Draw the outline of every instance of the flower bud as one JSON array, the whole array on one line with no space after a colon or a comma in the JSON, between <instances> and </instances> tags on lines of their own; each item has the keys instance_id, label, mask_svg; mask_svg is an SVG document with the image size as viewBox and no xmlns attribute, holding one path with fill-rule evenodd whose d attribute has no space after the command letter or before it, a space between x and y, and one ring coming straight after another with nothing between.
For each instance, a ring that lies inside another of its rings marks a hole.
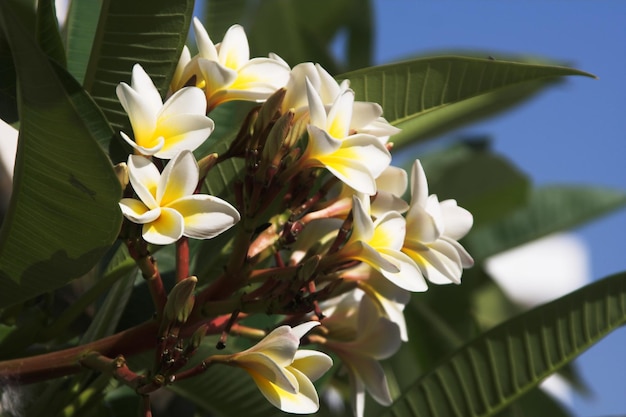
<instances>
[{"instance_id":1,"label":"flower bud","mask_svg":"<svg viewBox=\"0 0 626 417\"><path fill-rule=\"evenodd\" d=\"M167 321L181 323L185 323L189 316L194 305L195 299L193 293L198 280L195 276L191 276L177 283L171 291L164 309L164 316Z\"/></svg>"},{"instance_id":2,"label":"flower bud","mask_svg":"<svg viewBox=\"0 0 626 417\"><path fill-rule=\"evenodd\" d=\"M119 181L122 188L122 190L126 188L129 182L129 176L128 167L126 163L122 162L114 166L114 171Z\"/></svg>"}]
</instances>

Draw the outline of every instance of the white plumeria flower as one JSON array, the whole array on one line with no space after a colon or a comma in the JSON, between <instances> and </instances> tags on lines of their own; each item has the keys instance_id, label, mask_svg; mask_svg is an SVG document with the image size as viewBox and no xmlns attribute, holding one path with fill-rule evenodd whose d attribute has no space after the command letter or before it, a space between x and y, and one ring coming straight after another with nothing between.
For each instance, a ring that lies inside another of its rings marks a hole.
<instances>
[{"instance_id":1,"label":"white plumeria flower","mask_svg":"<svg viewBox=\"0 0 626 417\"><path fill-rule=\"evenodd\" d=\"M367 264L363 263L342 273L341 278L347 281L358 281L358 288L354 290L355 294L366 294L377 306L380 310L381 314L397 325L399 328L402 341L408 341L408 332L405 318L403 312L411 297L411 293L399 287L388 280L379 272Z\"/></svg>"},{"instance_id":2,"label":"white plumeria flower","mask_svg":"<svg viewBox=\"0 0 626 417\"><path fill-rule=\"evenodd\" d=\"M316 166L320 165L325 167L335 176L352 188L365 194L372 195L376 193L376 184L375 179L388 167L391 160L391 155L384 145L376 137L366 134L350 134L350 124L352 119L354 98L354 92L349 89L344 90L336 99L328 111L324 105L319 94L307 79L306 83L310 116L310 123L307 127L309 137L309 141L302 159L305 165Z\"/></svg>"},{"instance_id":3,"label":"white plumeria flower","mask_svg":"<svg viewBox=\"0 0 626 417\"><path fill-rule=\"evenodd\" d=\"M412 171L412 197L409 210L406 217L407 225L407 233L402 251L408 255L417 265L424 277L435 284L460 283L463 268L470 268L473 264L473 260L467 252L457 241L469 232L473 223L473 218L470 212L458 206L456 201L451 199L439 202L436 195L428 195L428 187L426 177L420 162L416 159Z\"/></svg>"},{"instance_id":4,"label":"white plumeria flower","mask_svg":"<svg viewBox=\"0 0 626 417\"><path fill-rule=\"evenodd\" d=\"M296 118L306 112L308 104L307 95L307 79L313 89L318 92L321 101L324 106L330 106L344 91L349 89L349 80L343 80L340 84L320 65L307 62L296 65L291 71L286 87L286 94L282 106L283 113L290 109L294 109ZM383 144L387 142L390 136L399 132L399 129L391 125L382 117L383 109L378 103L354 101L352 116L349 122L349 130L352 134L357 133L369 134L378 138Z\"/></svg>"},{"instance_id":5,"label":"white plumeria flower","mask_svg":"<svg viewBox=\"0 0 626 417\"><path fill-rule=\"evenodd\" d=\"M260 102L265 100L278 89L286 85L289 75L290 68L283 60L272 58L250 58L249 44L243 27L239 25L233 25L227 31L221 43L214 44L210 38L205 28L198 19L194 17L193 26L199 53L195 57L191 58L188 50L184 50L178 65L172 84L174 92L191 81L195 81L195 85L204 90L209 111L224 102L234 100L243 100Z\"/></svg>"},{"instance_id":6,"label":"white plumeria flower","mask_svg":"<svg viewBox=\"0 0 626 417\"><path fill-rule=\"evenodd\" d=\"M379 361L387 358L396 353L402 343L398 326L387 318L381 315L372 300L368 297L359 297L354 291L344 295L334 309L324 309L325 313L330 315L322 322L328 330L324 346L339 356L348 371L352 392L352 405L355 416L363 417L366 390L377 402L383 405L390 405L392 401L384 371Z\"/></svg>"},{"instance_id":7,"label":"white plumeria flower","mask_svg":"<svg viewBox=\"0 0 626 417\"><path fill-rule=\"evenodd\" d=\"M232 355L226 363L244 368L252 377L260 391L271 404L285 412L300 414L307 414L316 412L319 408L319 399L315 388L312 382L322 376L332 365L332 359L326 354L312 350L298 350L300 339L314 327L321 323L315 321L311 321L299 325L292 328L286 325L278 327L256 345L242 352Z\"/></svg>"},{"instance_id":8,"label":"white plumeria flower","mask_svg":"<svg viewBox=\"0 0 626 417\"><path fill-rule=\"evenodd\" d=\"M190 151L183 151L171 160L161 174L151 161L142 156L130 155L127 161L131 185L140 199L123 198L119 204L124 216L133 222L143 225L142 232L143 238L148 242L159 245L164 245L174 243L183 236L199 239L213 238L231 227L240 220L240 215L234 207L222 199L210 195L194 194L199 178L198 165Z\"/></svg>"},{"instance_id":9,"label":"white plumeria flower","mask_svg":"<svg viewBox=\"0 0 626 417\"><path fill-rule=\"evenodd\" d=\"M187 87L178 91L164 103L151 79L140 65L136 64L133 68L132 73L131 85L121 82L116 89L117 95L130 120L134 135L134 142L125 132L120 132L122 138L140 154L166 159L170 159L183 150L195 150L207 139L214 129L214 122L205 115L206 105L203 93L200 89L193 87Z\"/></svg>"},{"instance_id":10,"label":"white plumeria flower","mask_svg":"<svg viewBox=\"0 0 626 417\"><path fill-rule=\"evenodd\" d=\"M408 256L401 251L405 236L405 220L400 213L392 211L384 214L372 221L369 213L360 199L353 197L353 224L352 233L341 252L347 256L359 260L368 264L378 271L386 278L398 287L412 292L425 291L427 287L425 282L415 264Z\"/></svg>"}]
</instances>

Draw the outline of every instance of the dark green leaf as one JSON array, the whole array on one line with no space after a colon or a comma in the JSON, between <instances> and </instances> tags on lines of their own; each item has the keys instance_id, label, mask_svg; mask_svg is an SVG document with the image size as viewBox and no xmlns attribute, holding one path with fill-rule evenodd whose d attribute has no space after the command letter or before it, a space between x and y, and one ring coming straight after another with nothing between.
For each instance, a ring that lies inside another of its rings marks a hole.
<instances>
[{"instance_id":1,"label":"dark green leaf","mask_svg":"<svg viewBox=\"0 0 626 417\"><path fill-rule=\"evenodd\" d=\"M423 58L392 64L368 68L339 75L336 79L350 79L351 87L355 90L357 99L379 103L383 107L387 121L404 130L392 138L397 147L424 137L422 131L432 131L432 120L424 124L423 117L454 104L490 93L501 92L508 88L524 85L531 82L570 75L594 76L582 71L564 67L516 62L495 61L486 59L452 56L443 56L431 58ZM485 103L472 103L471 108L482 110ZM513 97L519 98L524 90L519 89L514 91ZM485 99L492 100L502 98L494 94ZM463 113L467 113L469 109L461 109Z\"/></svg>"},{"instance_id":2,"label":"dark green leaf","mask_svg":"<svg viewBox=\"0 0 626 417\"><path fill-rule=\"evenodd\" d=\"M65 51L61 38L57 21L55 4L53 0L39 0L37 7L37 23L36 34L39 45L46 55L65 68L66 65L66 58Z\"/></svg>"},{"instance_id":3,"label":"dark green leaf","mask_svg":"<svg viewBox=\"0 0 626 417\"><path fill-rule=\"evenodd\" d=\"M495 222L475 229L464 239L464 244L476 261L481 261L487 257L558 231L568 229L598 217L616 209L626 206L626 193L616 190L592 187L578 186L551 186L537 189L532 193L526 206Z\"/></svg>"},{"instance_id":4,"label":"dark green leaf","mask_svg":"<svg viewBox=\"0 0 626 417\"><path fill-rule=\"evenodd\" d=\"M416 380L381 416L438 416L453 417L492 416L537 385L546 377L566 364L612 331L626 323L626 272L596 282L556 300L518 316L483 334L455 352L446 360L431 371Z\"/></svg>"},{"instance_id":5,"label":"dark green leaf","mask_svg":"<svg viewBox=\"0 0 626 417\"><path fill-rule=\"evenodd\" d=\"M69 6L68 15L65 25L67 58L67 69L73 75L75 79L82 83L85 75L99 18L101 5L102 1L72 1Z\"/></svg>"},{"instance_id":6,"label":"dark green leaf","mask_svg":"<svg viewBox=\"0 0 626 417\"><path fill-rule=\"evenodd\" d=\"M69 74L62 81L58 75L64 71L43 55L30 36L15 18L6 2L1 2L0 7L4 30L12 49L19 81L20 137L15 169L14 189L9 209L0 233L0 279L4 288L0 295L0 306L16 303L61 286L91 269L117 236L122 218L118 204L121 194L120 186L110 162L96 142L113 133L99 111L78 84L72 83Z\"/></svg>"}]
</instances>

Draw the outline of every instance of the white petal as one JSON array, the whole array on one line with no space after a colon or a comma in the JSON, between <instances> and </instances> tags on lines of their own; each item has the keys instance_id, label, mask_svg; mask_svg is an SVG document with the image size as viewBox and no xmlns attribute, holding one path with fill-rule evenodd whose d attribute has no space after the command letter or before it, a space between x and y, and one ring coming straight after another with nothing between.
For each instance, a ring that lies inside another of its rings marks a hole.
<instances>
[{"instance_id":1,"label":"white petal","mask_svg":"<svg viewBox=\"0 0 626 417\"><path fill-rule=\"evenodd\" d=\"M238 25L232 25L227 31L222 41L219 46L219 62L226 67L237 70L249 60L249 46L245 32L242 26Z\"/></svg>"},{"instance_id":2,"label":"white petal","mask_svg":"<svg viewBox=\"0 0 626 417\"><path fill-rule=\"evenodd\" d=\"M382 171L382 173L376 178L377 190L387 192L399 197L403 196L408 186L408 177L405 170L401 168L393 166L389 166Z\"/></svg>"},{"instance_id":3,"label":"white petal","mask_svg":"<svg viewBox=\"0 0 626 417\"><path fill-rule=\"evenodd\" d=\"M312 381L315 381L325 374L332 366L333 362L331 358L324 353L313 350L300 349L296 353L291 367L296 369L303 373L306 377Z\"/></svg>"},{"instance_id":4,"label":"white petal","mask_svg":"<svg viewBox=\"0 0 626 417\"><path fill-rule=\"evenodd\" d=\"M444 235L449 237L455 240L459 240L467 234L473 225L473 215L467 210L458 206L456 200L445 200L440 203L441 209L445 224Z\"/></svg>"},{"instance_id":5,"label":"white petal","mask_svg":"<svg viewBox=\"0 0 626 417\"><path fill-rule=\"evenodd\" d=\"M184 87L172 95L165 103L159 114L159 118L166 118L173 115L186 114L195 114L204 116L206 112L206 100L203 91L196 87Z\"/></svg>"},{"instance_id":6,"label":"white petal","mask_svg":"<svg viewBox=\"0 0 626 417\"><path fill-rule=\"evenodd\" d=\"M399 251L403 246L406 230L404 217L397 212L388 212L377 218L374 224L374 234L369 244L377 249L383 248L397 250Z\"/></svg>"},{"instance_id":7,"label":"white petal","mask_svg":"<svg viewBox=\"0 0 626 417\"><path fill-rule=\"evenodd\" d=\"M371 218L369 212L366 211L362 202L357 196L353 196L352 201L353 201L352 210L353 219L352 234L349 241L362 241L368 244L373 237L375 229L374 227L374 223Z\"/></svg>"},{"instance_id":8,"label":"white petal","mask_svg":"<svg viewBox=\"0 0 626 417\"><path fill-rule=\"evenodd\" d=\"M321 155L329 155L338 150L342 145L342 141L331 137L331 136L320 127L311 124L306 127L309 135L309 142L307 146L307 152L312 156L310 157L315 158Z\"/></svg>"},{"instance_id":9,"label":"white petal","mask_svg":"<svg viewBox=\"0 0 626 417\"><path fill-rule=\"evenodd\" d=\"M160 208L153 209L151 210L138 200L130 198L122 198L119 203L120 208L124 216L133 222L139 224L144 224L156 220L160 214Z\"/></svg>"},{"instance_id":10,"label":"white petal","mask_svg":"<svg viewBox=\"0 0 626 417\"><path fill-rule=\"evenodd\" d=\"M426 176L420 161L416 160L413 165L412 170L411 199L410 206L425 206L428 195L428 188Z\"/></svg>"},{"instance_id":11,"label":"white petal","mask_svg":"<svg viewBox=\"0 0 626 417\"><path fill-rule=\"evenodd\" d=\"M342 87L340 87L335 79L320 65L316 63L315 67L319 75L320 84L318 88L319 94L325 104L330 104L334 102L341 92L347 88L349 84L347 84Z\"/></svg>"},{"instance_id":12,"label":"white petal","mask_svg":"<svg viewBox=\"0 0 626 417\"><path fill-rule=\"evenodd\" d=\"M354 96L354 91L348 89L341 93L333 104L328 112L326 126L328 133L335 138L345 138L349 133L353 110Z\"/></svg>"},{"instance_id":13,"label":"white petal","mask_svg":"<svg viewBox=\"0 0 626 417\"><path fill-rule=\"evenodd\" d=\"M209 239L214 237L229 229L240 220L240 216L237 210L231 205L225 201L213 196L200 194L196 194L176 200L168 206L174 208L183 215L185 227L184 231L184 235L196 239Z\"/></svg>"},{"instance_id":14,"label":"white petal","mask_svg":"<svg viewBox=\"0 0 626 417\"><path fill-rule=\"evenodd\" d=\"M391 155L384 145L373 136L364 134L355 134L344 139L342 145L343 148L351 148L353 152L356 152L356 157L368 166L373 178L378 178L388 167L391 161Z\"/></svg>"},{"instance_id":15,"label":"white petal","mask_svg":"<svg viewBox=\"0 0 626 417\"><path fill-rule=\"evenodd\" d=\"M311 82L307 79L305 80L306 86L307 98L310 116L310 124L316 127L321 129L326 130L326 121L327 119L326 110L319 94L315 89Z\"/></svg>"},{"instance_id":16,"label":"white petal","mask_svg":"<svg viewBox=\"0 0 626 417\"><path fill-rule=\"evenodd\" d=\"M190 151L183 151L176 155L166 166L161 175L157 189L156 199L160 206L166 206L175 201L192 194L195 190L197 186L199 177L198 170L198 166L193 155Z\"/></svg>"},{"instance_id":17,"label":"white petal","mask_svg":"<svg viewBox=\"0 0 626 417\"><path fill-rule=\"evenodd\" d=\"M382 107L379 104L371 102L363 102L357 101L353 103L353 111L351 124L350 126L351 128L360 132L360 129L364 127L377 120L383 113Z\"/></svg>"},{"instance_id":18,"label":"white petal","mask_svg":"<svg viewBox=\"0 0 626 417\"><path fill-rule=\"evenodd\" d=\"M136 155L130 155L127 162L130 182L137 195L146 206L151 209L158 207L159 205L155 199L160 178L160 173L154 164L148 159L144 157Z\"/></svg>"},{"instance_id":19,"label":"white petal","mask_svg":"<svg viewBox=\"0 0 626 417\"><path fill-rule=\"evenodd\" d=\"M258 90L269 94L286 85L289 79L289 68L279 61L267 58L254 58L243 65L238 71L238 77L229 88L239 90Z\"/></svg>"},{"instance_id":20,"label":"white petal","mask_svg":"<svg viewBox=\"0 0 626 417\"><path fill-rule=\"evenodd\" d=\"M178 89L180 84L184 84L187 80L183 80L183 74L186 67L191 61L191 57L189 49L186 45L184 45L171 82L171 87L174 91Z\"/></svg>"},{"instance_id":21,"label":"white petal","mask_svg":"<svg viewBox=\"0 0 626 417\"><path fill-rule=\"evenodd\" d=\"M229 87L237 78L237 73L235 70L225 67L217 62L201 58L197 60L202 77L207 85L204 88L208 100L210 101L214 95L220 91ZM208 107L211 108L211 103L209 102Z\"/></svg>"},{"instance_id":22,"label":"white petal","mask_svg":"<svg viewBox=\"0 0 626 417\"><path fill-rule=\"evenodd\" d=\"M175 242L182 237L183 229L183 220L181 215L174 210L166 208L161 208L161 212L159 218L152 222L144 224L142 231L143 238L148 242L157 245L167 245Z\"/></svg>"},{"instance_id":23,"label":"white petal","mask_svg":"<svg viewBox=\"0 0 626 417\"><path fill-rule=\"evenodd\" d=\"M298 340L305 336L311 329L321 324L317 321L308 321L310 322L305 322L293 327L291 331L294 336L298 338Z\"/></svg>"},{"instance_id":24,"label":"white petal","mask_svg":"<svg viewBox=\"0 0 626 417\"><path fill-rule=\"evenodd\" d=\"M289 79L286 85L286 90L285 97L283 101L283 113L291 108L296 109L307 106L307 100L306 79L308 79L314 90L318 91L320 83L319 76L314 65L310 62L305 62L297 65L292 69L289 75Z\"/></svg>"},{"instance_id":25,"label":"white petal","mask_svg":"<svg viewBox=\"0 0 626 417\"><path fill-rule=\"evenodd\" d=\"M151 106L152 113L156 113L161 107L163 103L160 94L151 79L145 71L139 64L134 64L132 71L131 86L144 101L146 105Z\"/></svg>"},{"instance_id":26,"label":"white petal","mask_svg":"<svg viewBox=\"0 0 626 417\"><path fill-rule=\"evenodd\" d=\"M140 146L124 133L120 131L120 134L123 140L127 143L141 155L152 156L157 154L163 147L165 142L163 137L157 138L156 144L152 147L148 148L143 146Z\"/></svg>"},{"instance_id":27,"label":"white petal","mask_svg":"<svg viewBox=\"0 0 626 417\"><path fill-rule=\"evenodd\" d=\"M435 219L430 213L426 212L422 205L412 205L406 215L407 229L406 239L410 241L417 242L424 244L430 243L436 241L441 235L442 231Z\"/></svg>"},{"instance_id":28,"label":"white petal","mask_svg":"<svg viewBox=\"0 0 626 417\"><path fill-rule=\"evenodd\" d=\"M421 271L412 259L407 255L399 251L390 251L383 249L379 249L379 252L390 262L397 266L398 271L384 270L379 270L382 275L395 285L405 290L413 292L425 292L428 288Z\"/></svg>"},{"instance_id":29,"label":"white petal","mask_svg":"<svg viewBox=\"0 0 626 417\"><path fill-rule=\"evenodd\" d=\"M193 25L196 42L198 48L199 56L206 59L217 61L218 57L217 51L215 46L211 40L206 30L198 18L194 17L193 21Z\"/></svg>"},{"instance_id":30,"label":"white petal","mask_svg":"<svg viewBox=\"0 0 626 417\"><path fill-rule=\"evenodd\" d=\"M276 363L284 367L290 365L300 342L300 338L292 332L292 328L287 325L277 327L264 338L255 345L241 353L246 354L252 352L261 352Z\"/></svg>"},{"instance_id":31,"label":"white petal","mask_svg":"<svg viewBox=\"0 0 626 417\"><path fill-rule=\"evenodd\" d=\"M298 384L297 380L291 372L284 367L286 366L276 362L264 352L249 352L236 357L235 362L247 370L256 373L282 389L291 393L297 393L298 389Z\"/></svg>"},{"instance_id":32,"label":"white petal","mask_svg":"<svg viewBox=\"0 0 626 417\"><path fill-rule=\"evenodd\" d=\"M214 122L209 118L203 115L191 114L179 114L159 121L158 133L166 138L162 147L154 156L164 159L170 159L174 157L182 151L193 151L203 144L214 130Z\"/></svg>"},{"instance_id":33,"label":"white petal","mask_svg":"<svg viewBox=\"0 0 626 417\"><path fill-rule=\"evenodd\" d=\"M132 127L135 139L138 145L143 146L153 146L150 142L153 138L153 133L156 126L157 114L161 107L161 102L156 103L150 101L143 97L136 91L124 83L120 83L116 88L116 92L121 104L128 116Z\"/></svg>"}]
</instances>

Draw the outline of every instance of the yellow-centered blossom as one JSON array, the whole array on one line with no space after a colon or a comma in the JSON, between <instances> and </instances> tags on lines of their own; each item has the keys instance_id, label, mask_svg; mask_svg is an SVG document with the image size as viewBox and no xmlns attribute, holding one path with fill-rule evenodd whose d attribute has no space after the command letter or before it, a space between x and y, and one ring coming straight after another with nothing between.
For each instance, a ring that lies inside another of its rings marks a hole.
<instances>
[{"instance_id":1,"label":"yellow-centered blossom","mask_svg":"<svg viewBox=\"0 0 626 417\"><path fill-rule=\"evenodd\" d=\"M148 242L159 245L174 243L183 236L199 239L212 238L228 229L241 219L237 210L227 202L217 197L203 194L194 194L199 178L198 165L190 151L183 151L171 160L161 174L150 160L142 156L130 155L127 162L130 182L139 199L123 198L119 204L124 216L134 223L142 224L142 236Z\"/></svg>"},{"instance_id":2,"label":"yellow-centered blossom","mask_svg":"<svg viewBox=\"0 0 626 417\"><path fill-rule=\"evenodd\" d=\"M187 87L177 91L164 104L158 91L150 78L140 65L136 64L133 68L132 73L131 85L122 82L116 87L116 92L122 106L128 115L133 130L134 142L125 132L120 132L122 137L138 154L166 159L170 159L183 150L193 151L197 148L207 139L214 129L214 122L205 115L206 105L202 91L194 87Z\"/></svg>"}]
</instances>

